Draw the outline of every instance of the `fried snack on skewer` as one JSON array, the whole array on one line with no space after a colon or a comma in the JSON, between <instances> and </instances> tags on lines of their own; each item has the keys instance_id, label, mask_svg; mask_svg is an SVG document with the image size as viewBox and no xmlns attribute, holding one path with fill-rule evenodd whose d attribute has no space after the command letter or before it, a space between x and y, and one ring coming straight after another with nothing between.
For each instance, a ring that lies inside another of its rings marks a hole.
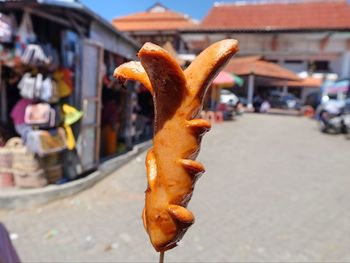
<instances>
[{"instance_id":1,"label":"fried snack on skewer","mask_svg":"<svg viewBox=\"0 0 350 263\"><path fill-rule=\"evenodd\" d=\"M128 62L118 67L114 72L114 76L121 81L132 80L139 81L152 93L155 107L155 132L153 140L154 147L148 152L146 160L148 185L144 210L142 216L145 228L155 249L159 252L163 252L174 247L194 221L194 216L186 207L192 195L195 182L204 171L203 165L195 160L198 154L202 135L210 129L210 123L205 120L198 118L201 111L204 96L209 85L227 62L238 50L237 41L229 39L215 43L202 52L184 72L171 55L160 47L151 43L146 43L140 50L138 55L141 62Z\"/></svg>"}]
</instances>

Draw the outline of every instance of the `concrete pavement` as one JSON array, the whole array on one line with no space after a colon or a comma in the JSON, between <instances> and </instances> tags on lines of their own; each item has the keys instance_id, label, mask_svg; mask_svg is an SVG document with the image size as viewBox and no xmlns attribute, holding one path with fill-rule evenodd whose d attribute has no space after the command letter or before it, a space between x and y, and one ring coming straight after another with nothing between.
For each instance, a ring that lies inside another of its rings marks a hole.
<instances>
[{"instance_id":1,"label":"concrete pavement","mask_svg":"<svg viewBox=\"0 0 350 263\"><path fill-rule=\"evenodd\" d=\"M339 262L350 261L350 176L349 169L350 143L341 136L332 136L321 134L312 120L296 117L247 114L236 121L217 125L204 137L199 160L206 165L207 171L197 183L194 194L189 206L196 216L196 222L189 230L178 247L166 253L165 262L272 262L314 262L326 261ZM146 184L144 162L145 153L138 157L92 188L73 197L35 208L6 211L0 211L0 219L9 229L22 260L26 262L156 262L159 258L151 246L144 231L140 217L143 205Z\"/></svg>"}]
</instances>

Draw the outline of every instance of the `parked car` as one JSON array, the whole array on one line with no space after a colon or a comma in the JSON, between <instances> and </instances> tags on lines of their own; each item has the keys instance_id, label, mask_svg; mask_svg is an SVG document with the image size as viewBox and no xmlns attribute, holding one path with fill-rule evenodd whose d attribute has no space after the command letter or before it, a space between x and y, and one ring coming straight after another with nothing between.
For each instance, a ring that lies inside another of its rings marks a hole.
<instances>
[{"instance_id":1,"label":"parked car","mask_svg":"<svg viewBox=\"0 0 350 263\"><path fill-rule=\"evenodd\" d=\"M226 89L221 89L220 92L220 102L223 103L227 104L231 106L235 106L239 100L237 96L233 93L230 91Z\"/></svg>"},{"instance_id":2,"label":"parked car","mask_svg":"<svg viewBox=\"0 0 350 263\"><path fill-rule=\"evenodd\" d=\"M268 97L268 100L272 108L292 109L297 109L297 110L301 108L301 104L299 99L295 96L293 94L287 93L283 93L278 91L274 91L270 93Z\"/></svg>"}]
</instances>

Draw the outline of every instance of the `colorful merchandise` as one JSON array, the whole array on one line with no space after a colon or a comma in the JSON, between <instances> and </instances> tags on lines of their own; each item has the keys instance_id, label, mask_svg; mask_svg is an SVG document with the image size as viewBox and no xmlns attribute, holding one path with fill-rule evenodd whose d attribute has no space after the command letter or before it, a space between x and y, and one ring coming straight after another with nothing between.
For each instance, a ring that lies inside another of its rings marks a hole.
<instances>
[{"instance_id":1,"label":"colorful merchandise","mask_svg":"<svg viewBox=\"0 0 350 263\"><path fill-rule=\"evenodd\" d=\"M43 171L42 169L32 173L19 172L15 172L15 176L14 177L16 186L22 188L40 188L45 186L49 183L48 182L45 176L44 169Z\"/></svg>"},{"instance_id":2,"label":"colorful merchandise","mask_svg":"<svg viewBox=\"0 0 350 263\"><path fill-rule=\"evenodd\" d=\"M42 74L38 74L35 76L33 76L29 73L25 73L22 78L18 85L18 89L20 90L20 94L23 98L32 99L38 99L45 102L54 103L58 102L60 98L57 86L55 81L54 81L49 77L44 78Z\"/></svg>"},{"instance_id":3,"label":"colorful merchandise","mask_svg":"<svg viewBox=\"0 0 350 263\"><path fill-rule=\"evenodd\" d=\"M31 104L33 104L33 100L25 98L23 98L19 100L14 107L11 112L11 118L12 118L15 125L25 124L25 111L27 106Z\"/></svg>"},{"instance_id":4,"label":"colorful merchandise","mask_svg":"<svg viewBox=\"0 0 350 263\"><path fill-rule=\"evenodd\" d=\"M73 91L73 84L72 80L73 74L69 69L58 69L53 75L54 78L57 83L57 84L59 95L62 98L67 97L71 95Z\"/></svg>"},{"instance_id":5,"label":"colorful merchandise","mask_svg":"<svg viewBox=\"0 0 350 263\"><path fill-rule=\"evenodd\" d=\"M31 125L40 125L40 127L44 127L49 128L55 127L56 117L56 112L49 104L45 103L39 103L37 104L32 104L27 106L25 112L25 123Z\"/></svg>"},{"instance_id":6,"label":"colorful merchandise","mask_svg":"<svg viewBox=\"0 0 350 263\"><path fill-rule=\"evenodd\" d=\"M67 148L67 142L65 132L63 128L59 128L56 130L52 130L51 132L42 130L36 130L29 133L27 143L27 147L32 151L40 156L48 155L48 154L60 152Z\"/></svg>"},{"instance_id":7,"label":"colorful merchandise","mask_svg":"<svg viewBox=\"0 0 350 263\"><path fill-rule=\"evenodd\" d=\"M35 65L39 66L46 65L50 64L51 60L49 57L47 57L42 48L38 45L33 44L29 44L25 49L24 53L22 54L21 59L22 63L28 65Z\"/></svg>"},{"instance_id":8,"label":"colorful merchandise","mask_svg":"<svg viewBox=\"0 0 350 263\"><path fill-rule=\"evenodd\" d=\"M67 147L69 150L73 150L75 148L76 144L76 143L73 132L71 128L71 124L72 125L81 119L84 113L69 105L65 103L62 107L63 112L64 116L64 127L66 132L67 142Z\"/></svg>"},{"instance_id":9,"label":"colorful merchandise","mask_svg":"<svg viewBox=\"0 0 350 263\"><path fill-rule=\"evenodd\" d=\"M14 185L12 169L12 154L9 148L5 146L6 147L0 147L0 189L13 187Z\"/></svg>"},{"instance_id":10,"label":"colorful merchandise","mask_svg":"<svg viewBox=\"0 0 350 263\"><path fill-rule=\"evenodd\" d=\"M33 25L30 14L26 11L23 15L22 20L19 27L17 33L18 38L19 36L19 40L23 46L27 45L28 43L32 43L36 41L37 38L35 34L33 29Z\"/></svg>"},{"instance_id":11,"label":"colorful merchandise","mask_svg":"<svg viewBox=\"0 0 350 263\"><path fill-rule=\"evenodd\" d=\"M10 17L0 13L0 42L4 43L7 42L11 42L12 38L13 29L12 28L12 22Z\"/></svg>"}]
</instances>

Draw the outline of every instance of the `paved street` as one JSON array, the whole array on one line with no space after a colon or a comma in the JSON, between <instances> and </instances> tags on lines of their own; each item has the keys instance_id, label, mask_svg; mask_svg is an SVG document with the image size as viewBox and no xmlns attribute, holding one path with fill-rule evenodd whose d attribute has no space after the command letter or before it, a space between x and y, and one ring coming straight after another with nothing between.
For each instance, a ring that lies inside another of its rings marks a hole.
<instances>
[{"instance_id":1,"label":"paved street","mask_svg":"<svg viewBox=\"0 0 350 263\"><path fill-rule=\"evenodd\" d=\"M165 262L267 262L291 262L350 261L350 141L346 141L343 136L328 136L318 132L316 123L308 119L288 116L274 116L247 114L234 122L217 125L204 138L199 160L206 165L207 171L198 182L189 207L196 215L196 223L191 227L178 247L165 254ZM146 185L144 162L144 153L96 186L76 196L39 207L0 213L1 220L9 229L22 260L28 262L155 262L159 259L149 242L140 218L144 200L144 192Z\"/></svg>"}]
</instances>

